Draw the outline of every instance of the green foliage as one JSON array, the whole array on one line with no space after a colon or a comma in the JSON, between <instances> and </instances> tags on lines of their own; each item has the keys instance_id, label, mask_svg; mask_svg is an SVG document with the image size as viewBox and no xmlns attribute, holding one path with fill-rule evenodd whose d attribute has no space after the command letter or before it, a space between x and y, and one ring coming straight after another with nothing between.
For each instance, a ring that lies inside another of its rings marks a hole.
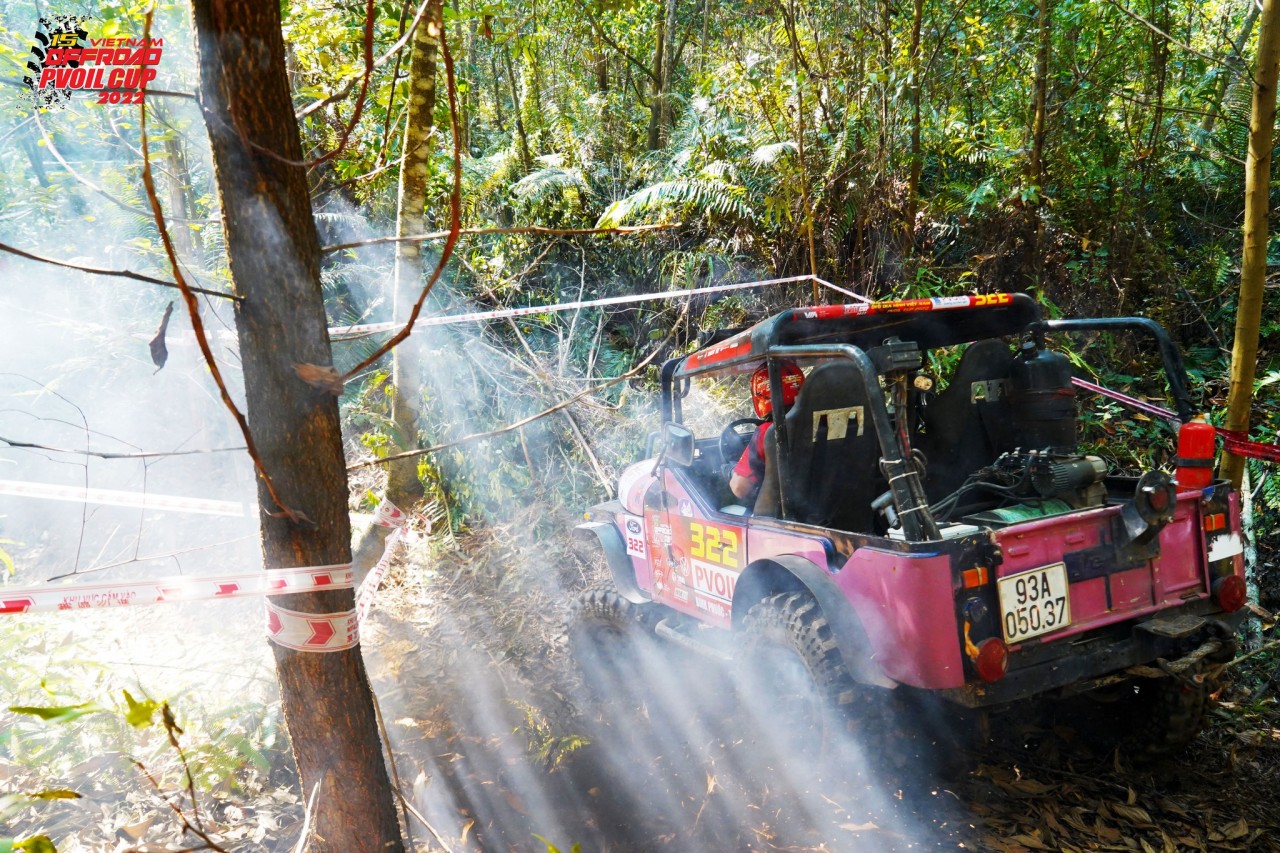
<instances>
[{"instance_id":1,"label":"green foliage","mask_svg":"<svg viewBox=\"0 0 1280 853\"><path fill-rule=\"evenodd\" d=\"M535 833L534 836L546 846L546 853L560 853L560 849L544 837ZM581 845L575 842L570 849L569 853L581 853Z\"/></svg>"},{"instance_id":2,"label":"green foliage","mask_svg":"<svg viewBox=\"0 0 1280 853\"><path fill-rule=\"evenodd\" d=\"M0 547L0 565L3 565L6 574L12 576L15 572L15 564L13 558L4 548ZM21 543L16 540L8 538L0 538L0 545L20 545Z\"/></svg>"},{"instance_id":3,"label":"green foliage","mask_svg":"<svg viewBox=\"0 0 1280 853\"><path fill-rule=\"evenodd\" d=\"M32 706L9 706L8 710L12 713L33 716L45 721L58 723L71 721L83 716L100 712L105 709L95 703L90 702L67 706L40 707Z\"/></svg>"},{"instance_id":4,"label":"green foliage","mask_svg":"<svg viewBox=\"0 0 1280 853\"><path fill-rule=\"evenodd\" d=\"M651 212L670 206L683 206L702 214L715 214L741 220L752 220L752 210L741 200L742 188L720 182L687 179L661 182L649 186L613 203L601 216L596 224L596 228L611 228L632 222Z\"/></svg>"},{"instance_id":5,"label":"green foliage","mask_svg":"<svg viewBox=\"0 0 1280 853\"><path fill-rule=\"evenodd\" d=\"M590 739L583 735L570 733L564 734L558 733L553 725L543 712L533 705L513 700L524 716L524 725L519 729L525 738L529 752L538 762L549 770L557 767L570 755L577 750L590 744Z\"/></svg>"},{"instance_id":6,"label":"green foliage","mask_svg":"<svg viewBox=\"0 0 1280 853\"><path fill-rule=\"evenodd\" d=\"M127 704L127 709L124 716L127 723L135 728L146 728L153 724L156 711L160 709L162 704L148 698L141 701L135 700L128 690L121 690Z\"/></svg>"}]
</instances>

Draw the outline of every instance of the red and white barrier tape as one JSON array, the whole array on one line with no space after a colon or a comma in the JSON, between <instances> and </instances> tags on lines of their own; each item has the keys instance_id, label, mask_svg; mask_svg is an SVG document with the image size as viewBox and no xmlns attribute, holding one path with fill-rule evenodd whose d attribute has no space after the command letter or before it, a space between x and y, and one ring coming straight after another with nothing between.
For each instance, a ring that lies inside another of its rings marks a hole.
<instances>
[{"instance_id":1,"label":"red and white barrier tape","mask_svg":"<svg viewBox=\"0 0 1280 853\"><path fill-rule=\"evenodd\" d=\"M359 643L358 620L354 609L336 613L304 613L279 607L268 600L266 604L266 630L270 641L283 647L302 652L336 652L351 649Z\"/></svg>"},{"instance_id":2,"label":"red and white barrier tape","mask_svg":"<svg viewBox=\"0 0 1280 853\"><path fill-rule=\"evenodd\" d=\"M58 586L0 586L0 614L54 612L297 593L349 589L353 587L353 571L350 564L328 566L278 569L248 574L193 578L176 577L154 580ZM266 631L270 641L292 650L310 652L335 652L353 648L358 642L359 624L368 613L398 543L406 536L408 515L384 498L374 512L375 524L394 529L387 541L382 557L360 587L356 608L336 613L311 614L290 610L266 601Z\"/></svg>"},{"instance_id":3,"label":"red and white barrier tape","mask_svg":"<svg viewBox=\"0 0 1280 853\"><path fill-rule=\"evenodd\" d=\"M473 321L501 319L558 312L583 308L659 300L665 300L784 284L811 281L862 302L871 302L867 298L811 275L804 275L769 280L716 285L690 289L657 293L636 294L560 303L544 306L530 306L425 318L415 321L414 329ZM399 331L405 324L397 322L386 322L329 328L331 340L341 340L377 333Z\"/></svg>"},{"instance_id":4,"label":"red and white barrier tape","mask_svg":"<svg viewBox=\"0 0 1280 853\"><path fill-rule=\"evenodd\" d=\"M176 577L154 580L58 586L0 586L0 613L22 613L51 612L272 595L352 588L353 581L351 565L340 565L271 570L249 574L194 578Z\"/></svg>"},{"instance_id":5,"label":"red and white barrier tape","mask_svg":"<svg viewBox=\"0 0 1280 853\"><path fill-rule=\"evenodd\" d=\"M1222 439L1224 448L1228 452L1240 456L1274 462L1280 462L1280 445L1264 443L1250 440L1245 432L1228 430L1215 426L1216 434ZM1181 423L1179 416L1171 410L1104 387L1088 381L1072 377L1072 383L1078 387L1109 398L1148 414L1166 419L1176 423Z\"/></svg>"},{"instance_id":6,"label":"red and white barrier tape","mask_svg":"<svg viewBox=\"0 0 1280 853\"><path fill-rule=\"evenodd\" d=\"M362 582L357 592L356 611L358 622L362 623L371 609L376 595L390 564L395 548L404 537L406 528L398 527L387 538L383 555L377 563Z\"/></svg>"},{"instance_id":7,"label":"red and white barrier tape","mask_svg":"<svg viewBox=\"0 0 1280 853\"><path fill-rule=\"evenodd\" d=\"M375 511L374 524L394 529L385 541L384 551L378 562L362 582L357 592L356 613L358 622L362 623L373 605L374 598L389 567L396 546L405 537L408 518L405 513L384 497Z\"/></svg>"},{"instance_id":8,"label":"red and white barrier tape","mask_svg":"<svg viewBox=\"0 0 1280 853\"><path fill-rule=\"evenodd\" d=\"M403 527L408 519L405 513L384 496L374 511L374 523L382 527L395 528Z\"/></svg>"},{"instance_id":9,"label":"red and white barrier tape","mask_svg":"<svg viewBox=\"0 0 1280 853\"><path fill-rule=\"evenodd\" d=\"M0 495L8 495L103 505L165 510L232 517L241 517L245 514L243 506L237 502L105 489L23 482L10 480L0 480Z\"/></svg>"}]
</instances>

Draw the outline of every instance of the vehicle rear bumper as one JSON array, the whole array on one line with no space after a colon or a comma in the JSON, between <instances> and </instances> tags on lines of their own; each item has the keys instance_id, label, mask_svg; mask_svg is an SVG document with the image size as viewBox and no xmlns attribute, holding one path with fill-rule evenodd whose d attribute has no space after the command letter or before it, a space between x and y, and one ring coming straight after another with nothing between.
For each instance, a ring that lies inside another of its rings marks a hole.
<instances>
[{"instance_id":1,"label":"vehicle rear bumper","mask_svg":"<svg viewBox=\"0 0 1280 853\"><path fill-rule=\"evenodd\" d=\"M1214 659L1234 653L1234 634L1246 614L1241 611L1233 614L1216 613L1203 616L1204 624L1195 631L1179 636L1169 636L1149 629L1154 619L1131 624L1125 632L1114 630L1080 638L1074 642L1047 644L1038 650L1045 653L1045 658L1014 666L1003 679L993 683L971 682L962 687L937 691L946 699L971 708L990 707L1069 687L1069 692L1080 692L1133 677L1133 673L1124 672L1131 667L1151 664L1161 659L1172 662L1191 654L1210 639L1222 640L1222 650L1213 655ZM1022 653L1034 655L1036 650L1027 650Z\"/></svg>"}]
</instances>

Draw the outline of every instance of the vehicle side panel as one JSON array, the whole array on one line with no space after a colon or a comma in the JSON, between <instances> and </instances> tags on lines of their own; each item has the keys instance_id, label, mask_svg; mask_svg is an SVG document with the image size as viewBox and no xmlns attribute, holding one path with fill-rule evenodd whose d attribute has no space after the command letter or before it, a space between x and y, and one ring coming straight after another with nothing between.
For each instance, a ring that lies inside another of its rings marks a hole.
<instances>
[{"instance_id":1,"label":"vehicle side panel","mask_svg":"<svg viewBox=\"0 0 1280 853\"><path fill-rule=\"evenodd\" d=\"M649 532L650 551L654 554L652 584L655 599L717 627L730 628L732 602L738 576L748 563L746 518L707 512L702 500L696 499L677 472L668 469L663 472L662 487L655 485L646 501L646 527Z\"/></svg>"},{"instance_id":2,"label":"vehicle side panel","mask_svg":"<svg viewBox=\"0 0 1280 853\"><path fill-rule=\"evenodd\" d=\"M922 688L936 689L963 686L965 677L955 612L954 587L950 556L943 554L913 555L860 547L834 578L852 604L865 629L873 650L873 658L886 675L898 682Z\"/></svg>"},{"instance_id":3,"label":"vehicle side panel","mask_svg":"<svg viewBox=\"0 0 1280 853\"><path fill-rule=\"evenodd\" d=\"M747 551L750 562L786 555L793 555L801 557L819 566L827 566L828 558L822 540L815 537L807 537L788 531L768 527L770 520L766 519L753 520L748 525L748 541Z\"/></svg>"}]
</instances>

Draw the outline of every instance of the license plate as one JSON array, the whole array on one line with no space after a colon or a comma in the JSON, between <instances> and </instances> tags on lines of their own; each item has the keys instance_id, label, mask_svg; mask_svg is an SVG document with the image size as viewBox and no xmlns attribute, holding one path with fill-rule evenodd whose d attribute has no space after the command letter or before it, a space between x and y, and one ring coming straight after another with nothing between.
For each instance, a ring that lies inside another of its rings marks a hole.
<instances>
[{"instance_id":1,"label":"license plate","mask_svg":"<svg viewBox=\"0 0 1280 853\"><path fill-rule=\"evenodd\" d=\"M1004 638L1007 643L1011 644L1066 627L1071 623L1068 584L1065 563L1058 563L1000 579L998 583Z\"/></svg>"}]
</instances>

